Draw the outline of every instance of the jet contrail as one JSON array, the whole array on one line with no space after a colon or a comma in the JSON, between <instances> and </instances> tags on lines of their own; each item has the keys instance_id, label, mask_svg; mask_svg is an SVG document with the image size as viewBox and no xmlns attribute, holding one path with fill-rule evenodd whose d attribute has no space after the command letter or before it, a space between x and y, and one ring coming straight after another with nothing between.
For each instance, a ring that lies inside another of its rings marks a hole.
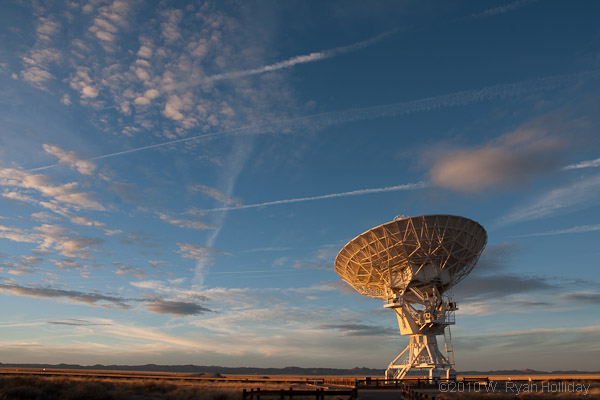
<instances>
[{"instance_id":1,"label":"jet contrail","mask_svg":"<svg viewBox=\"0 0 600 400\"><path fill-rule=\"evenodd\" d=\"M501 6L485 10L479 13L471 15L470 19L477 19L491 16L499 14L503 14L517 9L534 2L538 0L519 0Z\"/></svg>"},{"instance_id":2,"label":"jet contrail","mask_svg":"<svg viewBox=\"0 0 600 400\"><path fill-rule=\"evenodd\" d=\"M140 147L128 150L97 156L90 158L84 160L86 161L90 161L113 157L150 149L161 147L173 144L201 139L205 139L221 135L225 135L261 126L262 125L249 125L228 130L206 134L193 136L191 137L173 140L165 142ZM28 172L42 170L54 167L60 165L59 163L35 168L27 170Z\"/></svg>"},{"instance_id":3,"label":"jet contrail","mask_svg":"<svg viewBox=\"0 0 600 400\"><path fill-rule=\"evenodd\" d=\"M562 168L562 170L568 170L586 168L600 167L600 158L596 158L598 159L584 161L574 164L568 165Z\"/></svg>"},{"instance_id":4,"label":"jet contrail","mask_svg":"<svg viewBox=\"0 0 600 400\"><path fill-rule=\"evenodd\" d=\"M429 184L425 182L414 183L380 188L363 189L346 192L323 195L317 196L280 200L255 204L242 205L240 206L224 207L200 210L204 212L213 212L238 210L263 207L282 204L302 202L350 196L356 196L376 193L397 191L406 190L413 190L425 188L429 186Z\"/></svg>"},{"instance_id":5,"label":"jet contrail","mask_svg":"<svg viewBox=\"0 0 600 400\"><path fill-rule=\"evenodd\" d=\"M236 71L213 75L206 78L207 81L216 81L228 79L233 79L270 72L291 67L300 64L310 63L334 57L338 55L356 51L374 44L400 31L400 28L396 27L371 38L348 45L297 56L290 58L286 60L252 69ZM471 19L476 19L488 17L509 12L538 0L519 0L508 4L494 8L485 10L483 12L459 19L453 22L459 22Z\"/></svg>"},{"instance_id":6,"label":"jet contrail","mask_svg":"<svg viewBox=\"0 0 600 400\"><path fill-rule=\"evenodd\" d=\"M286 68L290 68L298 64L310 63L334 57L338 55L352 52L372 45L399 31L399 27L382 33L369 39L357 42L347 45L308 54L296 56L280 62L252 69L237 71L209 76L206 80L211 81L215 81L227 79L234 79L247 76L255 75L278 70Z\"/></svg>"},{"instance_id":7,"label":"jet contrail","mask_svg":"<svg viewBox=\"0 0 600 400\"><path fill-rule=\"evenodd\" d=\"M568 234L588 232L596 231L600 231L600 224L595 225L591 225L577 226L571 228L559 230L555 230L546 232L523 235L515 236L513 237L529 237L544 236L557 235Z\"/></svg>"},{"instance_id":8,"label":"jet contrail","mask_svg":"<svg viewBox=\"0 0 600 400\"><path fill-rule=\"evenodd\" d=\"M446 108L466 105L479 102L512 97L556 89L575 83L581 79L600 79L600 70L593 70L575 74L559 75L522 81L514 83L494 85L472 90L463 91L404 102L360 108L314 114L244 126L238 128L169 141L89 158L88 161L103 159L184 142L225 136L245 134L262 134L276 132L280 132L282 128L298 122L307 121L313 123L314 127L318 128L361 120L400 116ZM59 163L26 170L30 172L42 170L60 165ZM256 131L259 127L263 131Z\"/></svg>"}]
</instances>

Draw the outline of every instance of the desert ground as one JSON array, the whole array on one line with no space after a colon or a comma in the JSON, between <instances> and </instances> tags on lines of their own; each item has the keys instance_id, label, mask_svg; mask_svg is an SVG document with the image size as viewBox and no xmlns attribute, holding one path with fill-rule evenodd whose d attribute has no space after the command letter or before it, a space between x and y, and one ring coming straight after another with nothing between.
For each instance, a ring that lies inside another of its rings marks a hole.
<instances>
[{"instance_id":1,"label":"desert ground","mask_svg":"<svg viewBox=\"0 0 600 400\"><path fill-rule=\"evenodd\" d=\"M363 400L396 400L418 398L453 400L487 398L496 400L513 399L600 399L600 375L563 375L459 376L458 382L433 385L428 385L411 381L409 386L401 383L397 387L383 384L383 377L371 377L371 386L365 386L365 377L297 376L224 375L207 373L182 373L47 369L21 368L0 368L0 400L43 400L47 399L58 400L140 400L144 399L157 400L241 400L243 390L281 391L290 389L294 391L313 390L323 388L328 399L342 400L349 397L326 393L330 390L347 390L358 380L358 399ZM316 399L316 396L294 396L295 400ZM260 399L270 398L263 394ZM271 398L279 399L280 395Z\"/></svg>"}]
</instances>

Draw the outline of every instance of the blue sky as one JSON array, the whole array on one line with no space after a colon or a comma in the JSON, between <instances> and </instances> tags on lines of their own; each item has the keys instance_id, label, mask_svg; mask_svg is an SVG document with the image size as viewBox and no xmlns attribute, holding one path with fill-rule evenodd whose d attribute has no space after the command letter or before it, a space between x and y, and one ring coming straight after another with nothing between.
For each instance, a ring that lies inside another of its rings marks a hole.
<instances>
[{"instance_id":1,"label":"blue sky","mask_svg":"<svg viewBox=\"0 0 600 400\"><path fill-rule=\"evenodd\" d=\"M0 361L96 364L188 364L238 366L385 367L408 342L399 335L395 316L381 302L348 290L332 269L336 253L353 237L398 215L457 214L479 221L488 230L488 245L477 268L453 292L460 306L453 331L457 369L596 369L600 351L600 274L598 270L600 227L600 140L598 135L600 95L600 5L595 2L538 1L440 2L405 1L253 2L150 2L115 0L80 2L4 2L0 16L0 119L0 299L4 310L0 319Z\"/></svg>"}]
</instances>

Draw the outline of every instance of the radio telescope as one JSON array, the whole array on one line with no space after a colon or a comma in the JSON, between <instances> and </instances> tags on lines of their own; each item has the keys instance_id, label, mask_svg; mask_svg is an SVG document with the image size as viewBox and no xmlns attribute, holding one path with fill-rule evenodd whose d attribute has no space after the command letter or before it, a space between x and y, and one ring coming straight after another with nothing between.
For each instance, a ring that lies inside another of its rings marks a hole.
<instances>
[{"instance_id":1,"label":"radio telescope","mask_svg":"<svg viewBox=\"0 0 600 400\"><path fill-rule=\"evenodd\" d=\"M413 217L399 217L395 220L373 228L358 236L345 245L335 259L335 272L347 283L360 293L371 297L384 299L387 303L383 306L396 311L401 335L410 335L410 343L389 365L386 371L386 378L404 378L410 370L427 372L430 379L443 377L454 379L456 375L449 325L454 324L454 312L458 307L445 292L467 276L475 265L486 244L487 236L485 229L475 221L463 217L450 215L425 215ZM438 348L437 335L444 335L445 355Z\"/></svg>"}]
</instances>

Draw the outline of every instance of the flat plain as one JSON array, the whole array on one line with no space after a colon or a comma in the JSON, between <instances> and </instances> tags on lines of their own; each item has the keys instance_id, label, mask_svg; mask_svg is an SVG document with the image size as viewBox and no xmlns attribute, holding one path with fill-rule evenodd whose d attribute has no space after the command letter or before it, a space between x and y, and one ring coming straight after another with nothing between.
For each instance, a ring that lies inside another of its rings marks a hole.
<instances>
[{"instance_id":1,"label":"flat plain","mask_svg":"<svg viewBox=\"0 0 600 400\"><path fill-rule=\"evenodd\" d=\"M241 400L243 389L280 390L303 390L319 388L332 389L343 389L343 384L349 385L355 380L364 381L365 377L355 376L338 377L279 375L226 375L207 373L180 373L101 370L83 370L20 368L0 368L0 400L41 400L49 399L64 400L140 400L144 399L157 400ZM454 385L417 385L413 381L410 388L418 397L451 400L487 398L496 400L513 399L600 399L600 375L590 374L567 374L563 375L520 375L460 376ZM359 383L358 397L362 400L382 400L390 398L401 399L411 397L397 389L378 384L365 387ZM371 377L372 382L383 377ZM308 397L294 397L298 400L304 400ZM586 391L573 389L586 387Z\"/></svg>"}]
</instances>

